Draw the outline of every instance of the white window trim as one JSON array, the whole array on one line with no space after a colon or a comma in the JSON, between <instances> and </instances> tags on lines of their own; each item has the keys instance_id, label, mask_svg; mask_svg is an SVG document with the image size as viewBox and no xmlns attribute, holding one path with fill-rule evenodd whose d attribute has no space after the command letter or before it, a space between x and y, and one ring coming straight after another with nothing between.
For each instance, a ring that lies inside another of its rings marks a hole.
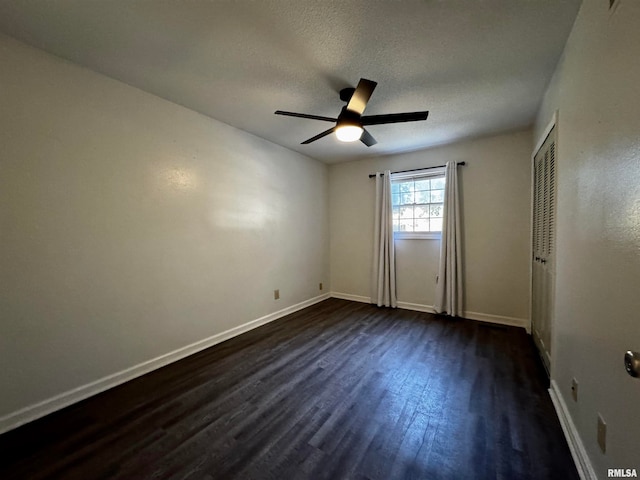
<instances>
[{"instance_id":1,"label":"white window trim","mask_svg":"<svg viewBox=\"0 0 640 480\"><path fill-rule=\"evenodd\" d=\"M425 240L441 240L441 232L394 232L394 239L399 240L412 240L416 239Z\"/></svg>"},{"instance_id":2,"label":"white window trim","mask_svg":"<svg viewBox=\"0 0 640 480\"><path fill-rule=\"evenodd\" d=\"M416 170L405 172L392 173L390 177L391 181L411 178L424 177L441 176L445 175L446 167L439 167L437 168L428 168L421 170ZM441 240L441 232L404 232L394 231L394 240L412 240L416 239L421 240Z\"/></svg>"},{"instance_id":3,"label":"white window trim","mask_svg":"<svg viewBox=\"0 0 640 480\"><path fill-rule=\"evenodd\" d=\"M439 167L435 168L428 168L420 170L414 170L405 172L391 173L391 180L405 179L409 178L420 177L441 176L445 175L446 171L446 167Z\"/></svg>"}]
</instances>

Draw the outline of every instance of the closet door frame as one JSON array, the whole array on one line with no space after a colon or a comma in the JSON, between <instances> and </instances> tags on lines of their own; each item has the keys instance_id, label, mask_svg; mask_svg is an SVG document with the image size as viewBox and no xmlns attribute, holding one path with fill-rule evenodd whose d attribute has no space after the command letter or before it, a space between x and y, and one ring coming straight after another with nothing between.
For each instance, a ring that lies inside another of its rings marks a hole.
<instances>
[{"instance_id":1,"label":"closet door frame","mask_svg":"<svg viewBox=\"0 0 640 480\"><path fill-rule=\"evenodd\" d=\"M548 319L550 327L550 340L551 348L545 352L541 350L536 338L536 333L534 330L534 314L537 307L536 302L539 304L539 299L534 298L534 294L536 287L534 284L535 277L534 273L535 241L534 234L536 234L534 227L537 220L535 216L537 213L535 205L537 199L536 194L536 156L544 145L554 128L555 146L555 161L554 210L557 210L558 182L558 120L559 112L555 111L552 116L551 120L538 139L531 155L531 185L530 234L529 289L529 312L530 314L528 331L533 337L547 372L551 378L551 375L553 354L551 350L555 344L553 327L555 312L555 244L553 247L554 251L553 258L554 265L549 266L553 272L553 280L550 286L551 299L550 318ZM557 225L554 225L554 237L557 237ZM553 213L554 220L557 224L557 215L555 211Z\"/></svg>"}]
</instances>

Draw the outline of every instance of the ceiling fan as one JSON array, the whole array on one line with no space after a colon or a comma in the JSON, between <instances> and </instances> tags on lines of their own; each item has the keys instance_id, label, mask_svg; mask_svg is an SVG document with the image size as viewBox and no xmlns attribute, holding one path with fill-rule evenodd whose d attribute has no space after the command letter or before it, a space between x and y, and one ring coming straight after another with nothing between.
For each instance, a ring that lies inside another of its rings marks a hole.
<instances>
[{"instance_id":1,"label":"ceiling fan","mask_svg":"<svg viewBox=\"0 0 640 480\"><path fill-rule=\"evenodd\" d=\"M426 120L429 112L425 111L379 115L362 116L362 115L373 92L377 85L377 82L361 78L356 88L345 88L340 91L340 99L347 103L342 109L337 118L328 117L276 110L275 114L331 122L336 122L335 126L300 143L308 144L335 132L338 139L344 142L351 142L359 140L368 147L377 143L373 136L364 128L364 126L394 123L419 121Z\"/></svg>"}]
</instances>

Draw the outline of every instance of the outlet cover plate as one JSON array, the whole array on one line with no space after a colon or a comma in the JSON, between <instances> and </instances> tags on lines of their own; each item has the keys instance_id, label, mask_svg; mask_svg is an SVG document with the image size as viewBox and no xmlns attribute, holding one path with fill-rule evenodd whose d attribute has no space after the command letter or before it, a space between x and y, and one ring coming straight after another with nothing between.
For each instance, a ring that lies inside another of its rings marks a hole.
<instances>
[{"instance_id":1,"label":"outlet cover plate","mask_svg":"<svg viewBox=\"0 0 640 480\"><path fill-rule=\"evenodd\" d=\"M600 413L598 413L597 441L603 454L606 453L606 423Z\"/></svg>"}]
</instances>

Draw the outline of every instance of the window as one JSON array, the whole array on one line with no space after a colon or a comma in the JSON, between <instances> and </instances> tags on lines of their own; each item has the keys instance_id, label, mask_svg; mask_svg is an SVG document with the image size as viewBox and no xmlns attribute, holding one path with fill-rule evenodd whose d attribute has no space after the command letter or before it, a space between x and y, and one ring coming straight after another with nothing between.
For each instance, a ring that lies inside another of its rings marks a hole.
<instances>
[{"instance_id":1,"label":"window","mask_svg":"<svg viewBox=\"0 0 640 480\"><path fill-rule=\"evenodd\" d=\"M415 171L408 173L393 174L391 178L392 188L393 226L396 238L439 238L442 230L442 224L445 182L444 169L429 169L421 171Z\"/></svg>"}]
</instances>

